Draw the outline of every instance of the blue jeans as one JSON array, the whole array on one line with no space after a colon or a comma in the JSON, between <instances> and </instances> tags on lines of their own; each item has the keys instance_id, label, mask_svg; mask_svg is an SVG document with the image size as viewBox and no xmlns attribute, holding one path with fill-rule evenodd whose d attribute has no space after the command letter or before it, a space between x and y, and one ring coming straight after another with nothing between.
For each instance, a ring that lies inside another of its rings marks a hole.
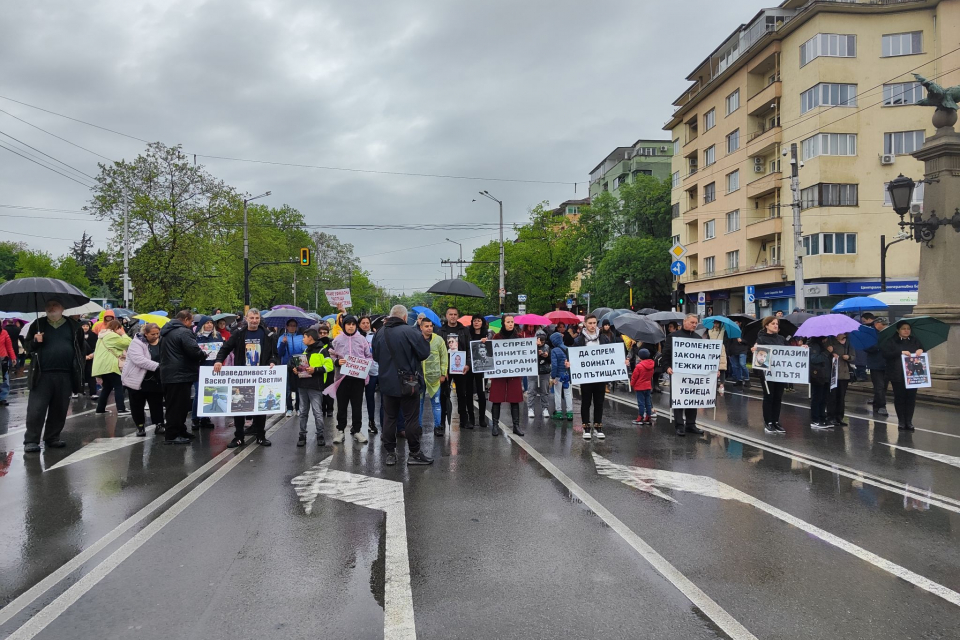
<instances>
[{"instance_id":1,"label":"blue jeans","mask_svg":"<svg viewBox=\"0 0 960 640\"><path fill-rule=\"evenodd\" d=\"M638 414L641 416L653 416L652 390L636 390L636 395L638 407Z\"/></svg>"},{"instance_id":2,"label":"blue jeans","mask_svg":"<svg viewBox=\"0 0 960 640\"><path fill-rule=\"evenodd\" d=\"M441 423L441 414L440 389L438 388L437 392L431 397L429 399L433 413L434 420L433 423L434 428L440 427ZM423 425L423 420L422 416L425 402L427 398L425 391L422 391L420 399L420 412L419 416L420 424Z\"/></svg>"},{"instance_id":3,"label":"blue jeans","mask_svg":"<svg viewBox=\"0 0 960 640\"><path fill-rule=\"evenodd\" d=\"M728 362L730 363L731 375L730 377L733 381L744 382L749 380L749 373L746 364L746 354L740 354L728 358Z\"/></svg>"},{"instance_id":4,"label":"blue jeans","mask_svg":"<svg viewBox=\"0 0 960 640\"><path fill-rule=\"evenodd\" d=\"M5 401L7 398L10 392L9 371L3 374L2 380L0 380L0 401ZM16 364L11 361L11 368Z\"/></svg>"}]
</instances>

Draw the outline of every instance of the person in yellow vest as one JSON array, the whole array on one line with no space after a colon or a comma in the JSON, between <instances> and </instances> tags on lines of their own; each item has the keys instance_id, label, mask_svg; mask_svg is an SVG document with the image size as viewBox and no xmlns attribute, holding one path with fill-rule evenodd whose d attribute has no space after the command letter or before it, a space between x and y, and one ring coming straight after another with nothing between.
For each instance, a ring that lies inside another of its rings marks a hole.
<instances>
[{"instance_id":1,"label":"person in yellow vest","mask_svg":"<svg viewBox=\"0 0 960 640\"><path fill-rule=\"evenodd\" d=\"M308 417L312 409L316 430L317 446L325 446L322 402L324 397L322 392L333 380L334 363L329 354L329 342L321 342L318 330L308 329L303 336L305 350L303 356L297 356L300 360L291 359L291 367L288 375L297 375L297 387L302 397L299 425L299 437L297 447L306 446Z\"/></svg>"}]
</instances>

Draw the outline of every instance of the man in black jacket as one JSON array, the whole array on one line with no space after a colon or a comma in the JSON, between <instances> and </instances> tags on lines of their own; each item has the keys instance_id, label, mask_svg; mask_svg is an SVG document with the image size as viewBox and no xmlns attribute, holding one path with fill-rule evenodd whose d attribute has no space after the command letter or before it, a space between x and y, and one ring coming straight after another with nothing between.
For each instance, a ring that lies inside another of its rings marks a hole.
<instances>
[{"instance_id":1,"label":"man in black jacket","mask_svg":"<svg viewBox=\"0 0 960 640\"><path fill-rule=\"evenodd\" d=\"M252 308L246 314L246 324L234 331L218 352L214 366L214 372L219 372L225 360L232 352L234 356L234 366L268 366L272 369L280 363L275 336L271 336L261 324L261 316L258 309ZM256 436L256 442L262 446L270 446L271 442L265 436L266 415L254 415L252 419L252 426ZM226 447L233 448L244 445L244 416L234 416L235 437Z\"/></svg>"},{"instance_id":2,"label":"man in black jacket","mask_svg":"<svg viewBox=\"0 0 960 640\"><path fill-rule=\"evenodd\" d=\"M446 380L442 382L440 387L441 421L438 435L442 435L452 414L451 395L451 383L456 382L456 391L461 428L472 429L472 376L469 376L469 366L464 366L464 375L457 375L454 381L453 376L447 376ZM453 350L464 351L469 350L469 339L467 328L459 323L460 314L456 307L449 307L444 315L446 320L438 329L440 336L446 342L448 353Z\"/></svg>"},{"instance_id":3,"label":"man in black jacket","mask_svg":"<svg viewBox=\"0 0 960 640\"><path fill-rule=\"evenodd\" d=\"M194 437L186 429L186 417L191 408L190 392L198 379L200 363L205 360L206 355L199 347L195 335L191 329L193 318L191 309L183 309L177 313L176 318L164 325L161 331L159 372L163 389L166 413L165 436L164 444L189 444Z\"/></svg>"},{"instance_id":4,"label":"man in black jacket","mask_svg":"<svg viewBox=\"0 0 960 640\"><path fill-rule=\"evenodd\" d=\"M689 314L685 318L680 329L668 335L664 346L663 357L668 375L672 375L673 338L678 338L696 340L702 340L703 337L694 332L700 320L696 314ZM674 419L677 435L683 437L687 433L700 434L704 432L695 425L698 413L697 408L677 409L673 410ZM671 395L674 388L674 382L671 377Z\"/></svg>"},{"instance_id":5,"label":"man in black jacket","mask_svg":"<svg viewBox=\"0 0 960 640\"><path fill-rule=\"evenodd\" d=\"M51 300L46 303L45 311L47 315L33 322L23 343L32 361L28 384L30 390L26 416L25 453L40 452L41 434L47 448L61 448L67 446L59 437L65 424L71 394L80 391L85 353L82 329L76 321L63 315L63 306L59 301Z\"/></svg>"},{"instance_id":6,"label":"man in black jacket","mask_svg":"<svg viewBox=\"0 0 960 640\"><path fill-rule=\"evenodd\" d=\"M404 418L404 431L409 450L407 465L429 465L434 461L425 455L420 448L421 427L419 423L419 394L425 386L422 374L422 362L430 356L429 342L424 340L419 330L406 324L407 310L404 305L395 305L381 330L377 332L372 345L373 356L379 366L379 380L385 416L381 438L387 452L385 464L391 466L396 464L397 423L398 411L402 411ZM405 389L400 373L416 375L419 382L417 390Z\"/></svg>"},{"instance_id":7,"label":"man in black jacket","mask_svg":"<svg viewBox=\"0 0 960 640\"><path fill-rule=\"evenodd\" d=\"M867 356L866 366L869 370L874 394L871 404L874 414L881 416L889 416L886 406L887 402L887 388L890 383L890 379L886 367L886 361L880 350L879 342L863 350ZM872 324L861 327L859 331L873 334L873 339L878 340L879 333L887 327L887 318L875 318Z\"/></svg>"}]
</instances>

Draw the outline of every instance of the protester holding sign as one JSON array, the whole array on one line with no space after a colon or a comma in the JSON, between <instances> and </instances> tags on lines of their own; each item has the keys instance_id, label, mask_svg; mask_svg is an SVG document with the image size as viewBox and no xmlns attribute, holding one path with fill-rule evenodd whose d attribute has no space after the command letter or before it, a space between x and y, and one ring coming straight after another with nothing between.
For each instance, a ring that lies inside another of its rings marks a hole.
<instances>
[{"instance_id":1,"label":"protester holding sign","mask_svg":"<svg viewBox=\"0 0 960 640\"><path fill-rule=\"evenodd\" d=\"M834 355L837 368L837 386L831 390L828 400L827 420L840 427L848 426L848 423L844 422L846 392L851 379L851 371L854 370L856 357L854 347L848 342L846 334L840 334L827 341L827 349Z\"/></svg>"},{"instance_id":2,"label":"protester holding sign","mask_svg":"<svg viewBox=\"0 0 960 640\"><path fill-rule=\"evenodd\" d=\"M463 375L455 378L446 377L440 387L440 401L441 413L440 428L445 428L452 418L451 387L455 385L458 412L461 428L473 429L468 408L471 403L473 390L472 377ZM434 332L445 341L447 352L466 350L469 342L468 329L459 322L460 315L457 307L450 307L446 310L444 321L439 327L434 327ZM470 368L465 364L465 371Z\"/></svg>"},{"instance_id":3,"label":"protester holding sign","mask_svg":"<svg viewBox=\"0 0 960 640\"><path fill-rule=\"evenodd\" d=\"M473 360L473 353L470 343L477 341L485 344L488 339L488 326L483 314L472 315L470 327L467 333L467 344L463 349L467 351L469 372L465 374L471 378L471 386L477 399L478 413L474 414L472 398L468 396L467 408L468 422L481 428L487 428L485 382L483 373L478 372ZM477 420L473 419L476 414Z\"/></svg>"},{"instance_id":4,"label":"protester holding sign","mask_svg":"<svg viewBox=\"0 0 960 640\"><path fill-rule=\"evenodd\" d=\"M208 316L202 316L196 332L197 342L201 349L207 354L207 358L199 364L201 368L213 366L216 355L222 345L223 340L216 328L214 322ZM198 382L194 386L194 398L192 418L192 430L196 431L200 428L214 428L213 423L209 417L198 417L198 402L202 395Z\"/></svg>"},{"instance_id":5,"label":"protester holding sign","mask_svg":"<svg viewBox=\"0 0 960 640\"><path fill-rule=\"evenodd\" d=\"M261 325L261 315L258 309L250 308L246 316L246 324L238 327L224 343L217 355L213 369L214 373L219 373L224 362L231 353L234 355L234 367L250 366L254 361L260 366L268 366L271 370L280 362L275 340ZM265 436L266 415L259 414L252 417L252 427L257 443L264 447L272 444ZM245 417L237 414L234 418L235 438L226 446L230 449L244 445L244 429Z\"/></svg>"},{"instance_id":6,"label":"protester holding sign","mask_svg":"<svg viewBox=\"0 0 960 640\"><path fill-rule=\"evenodd\" d=\"M537 358L538 366L537 375L527 376L528 387L527 396L528 418L533 419L536 415L535 405L538 400L544 418L550 417L550 413L548 408L549 398L551 363L551 348L546 342L546 336L542 331L535 334L537 343Z\"/></svg>"},{"instance_id":7,"label":"protester holding sign","mask_svg":"<svg viewBox=\"0 0 960 640\"><path fill-rule=\"evenodd\" d=\"M362 411L366 379L344 375L343 366L347 364L346 356L353 356L367 360L372 359L371 347L364 336L358 332L358 322L356 316L347 315L343 317L343 331L333 339L330 351L339 368L334 390L337 400L337 433L333 440L334 445L344 441L347 418L348 404L352 411L352 422L351 433L358 444L368 443L368 438L362 433L363 415Z\"/></svg>"},{"instance_id":8,"label":"protester holding sign","mask_svg":"<svg viewBox=\"0 0 960 640\"><path fill-rule=\"evenodd\" d=\"M302 336L298 335L298 323L296 319L289 319L286 324L284 333L278 339L278 352L283 366L287 366L293 356L303 354L305 349ZM288 376L286 393L287 403L286 417L291 417L293 409L300 411L300 399L296 384L297 376Z\"/></svg>"},{"instance_id":9,"label":"protester holding sign","mask_svg":"<svg viewBox=\"0 0 960 640\"><path fill-rule=\"evenodd\" d=\"M762 349L758 352L758 347L786 347L786 338L779 334L779 319L774 316L767 316L762 320L761 327L756 343L751 349L754 354L754 370L760 377L763 396L762 408L765 432L772 434L783 434L785 430L780 423L780 416L785 383L767 379L766 370L769 366L769 351ZM758 354L763 354L767 367L758 366Z\"/></svg>"},{"instance_id":10,"label":"protester holding sign","mask_svg":"<svg viewBox=\"0 0 960 640\"><path fill-rule=\"evenodd\" d=\"M583 440L590 440L593 435L599 440L606 439L602 429L603 411L606 393L606 382L587 382L580 385L581 395L581 416L583 423ZM606 345L613 343L609 335L602 333L598 328L597 317L591 314L584 318L583 331L576 339L574 345L578 347ZM593 406L593 422L590 421L590 411Z\"/></svg>"},{"instance_id":11,"label":"protester holding sign","mask_svg":"<svg viewBox=\"0 0 960 640\"><path fill-rule=\"evenodd\" d=\"M317 446L325 446L323 411L322 402L323 396L322 391L330 384L334 367L333 361L329 356L328 346L320 340L319 333L313 329L308 329L303 336L303 342L305 349L303 356L306 360L306 368L301 372L295 374L292 370L288 375L297 375L297 382L298 388L303 397L303 407L300 413L298 447L306 446L307 427L309 415L312 410L315 423Z\"/></svg>"},{"instance_id":12,"label":"protester holding sign","mask_svg":"<svg viewBox=\"0 0 960 640\"><path fill-rule=\"evenodd\" d=\"M891 381L894 393L894 403L898 419L898 429L906 431L913 431L914 427L912 421L915 408L917 392L916 388L907 388L903 360L902 356L919 355L924 353L919 340L911 335L912 329L910 324L901 320L897 325L897 335L881 344L881 352L887 362L887 374Z\"/></svg>"},{"instance_id":13,"label":"protester holding sign","mask_svg":"<svg viewBox=\"0 0 960 640\"><path fill-rule=\"evenodd\" d=\"M510 403L510 407L514 434L521 436L525 435L520 428L520 404L523 400L522 376L492 378L489 396L492 405L491 409L492 419L492 436L502 435L499 427L501 403L506 402ZM517 331L513 314L503 315L501 331L494 336L492 340L510 340L519 338Z\"/></svg>"},{"instance_id":14,"label":"protester holding sign","mask_svg":"<svg viewBox=\"0 0 960 640\"><path fill-rule=\"evenodd\" d=\"M674 371L675 339L686 340L704 340L701 336L694 331L699 323L699 317L695 314L688 314L685 318L681 328L671 333L667 337L663 354L663 359L669 375L673 376ZM683 437L688 433L700 434L704 432L696 426L696 421L698 412L698 408L673 408L676 435ZM671 399L674 393L673 381L671 381ZM717 357L717 368L719 365L719 357ZM708 373L704 368L703 373Z\"/></svg>"},{"instance_id":15,"label":"protester holding sign","mask_svg":"<svg viewBox=\"0 0 960 640\"><path fill-rule=\"evenodd\" d=\"M810 374L809 379L811 390L811 427L816 430L829 429L833 427L833 423L827 421L826 412L827 401L830 391L830 387L833 364L833 356L827 348L826 338L820 337L810 338L809 344L810 354Z\"/></svg>"},{"instance_id":16,"label":"protester holding sign","mask_svg":"<svg viewBox=\"0 0 960 640\"><path fill-rule=\"evenodd\" d=\"M445 429L441 407L442 397L441 386L448 378L449 357L445 341L441 336L434 333L433 321L425 317L420 320L420 328L422 336L429 345L430 355L422 364L425 387L421 392L419 418L422 426L424 421L422 416L425 401L429 401L433 415L434 436L443 437Z\"/></svg>"}]
</instances>

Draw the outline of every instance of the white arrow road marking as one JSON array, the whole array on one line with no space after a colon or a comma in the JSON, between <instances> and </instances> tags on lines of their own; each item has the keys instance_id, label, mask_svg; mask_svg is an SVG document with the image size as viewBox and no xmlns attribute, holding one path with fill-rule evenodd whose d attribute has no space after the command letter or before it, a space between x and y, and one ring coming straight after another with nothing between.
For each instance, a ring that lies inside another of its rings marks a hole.
<instances>
[{"instance_id":1,"label":"white arrow road marking","mask_svg":"<svg viewBox=\"0 0 960 640\"><path fill-rule=\"evenodd\" d=\"M291 481L307 514L311 514L314 501L320 495L384 512L386 517L386 544L384 610L384 640L415 640L416 636L405 520L405 509L402 483L329 469L331 458L327 459Z\"/></svg>"},{"instance_id":2,"label":"white arrow road marking","mask_svg":"<svg viewBox=\"0 0 960 640\"><path fill-rule=\"evenodd\" d=\"M126 447L145 442L147 437L140 437L135 434L113 438L97 438L89 444L45 470L47 471L55 469L88 459ZM155 426L146 427L146 432L147 436L152 436Z\"/></svg>"},{"instance_id":3,"label":"white arrow road marking","mask_svg":"<svg viewBox=\"0 0 960 640\"><path fill-rule=\"evenodd\" d=\"M593 457L599 474L644 490L651 485L667 489L686 492L719 499L737 501L754 507L819 538L887 572L948 601L960 607L960 594L860 547L715 479L708 477L648 468L618 465L594 453Z\"/></svg>"},{"instance_id":4,"label":"white arrow road marking","mask_svg":"<svg viewBox=\"0 0 960 640\"><path fill-rule=\"evenodd\" d=\"M892 448L909 452L918 456L923 457L957 467L960 467L960 457L922 450L915 449L898 445L887 443L883 443Z\"/></svg>"}]
</instances>

